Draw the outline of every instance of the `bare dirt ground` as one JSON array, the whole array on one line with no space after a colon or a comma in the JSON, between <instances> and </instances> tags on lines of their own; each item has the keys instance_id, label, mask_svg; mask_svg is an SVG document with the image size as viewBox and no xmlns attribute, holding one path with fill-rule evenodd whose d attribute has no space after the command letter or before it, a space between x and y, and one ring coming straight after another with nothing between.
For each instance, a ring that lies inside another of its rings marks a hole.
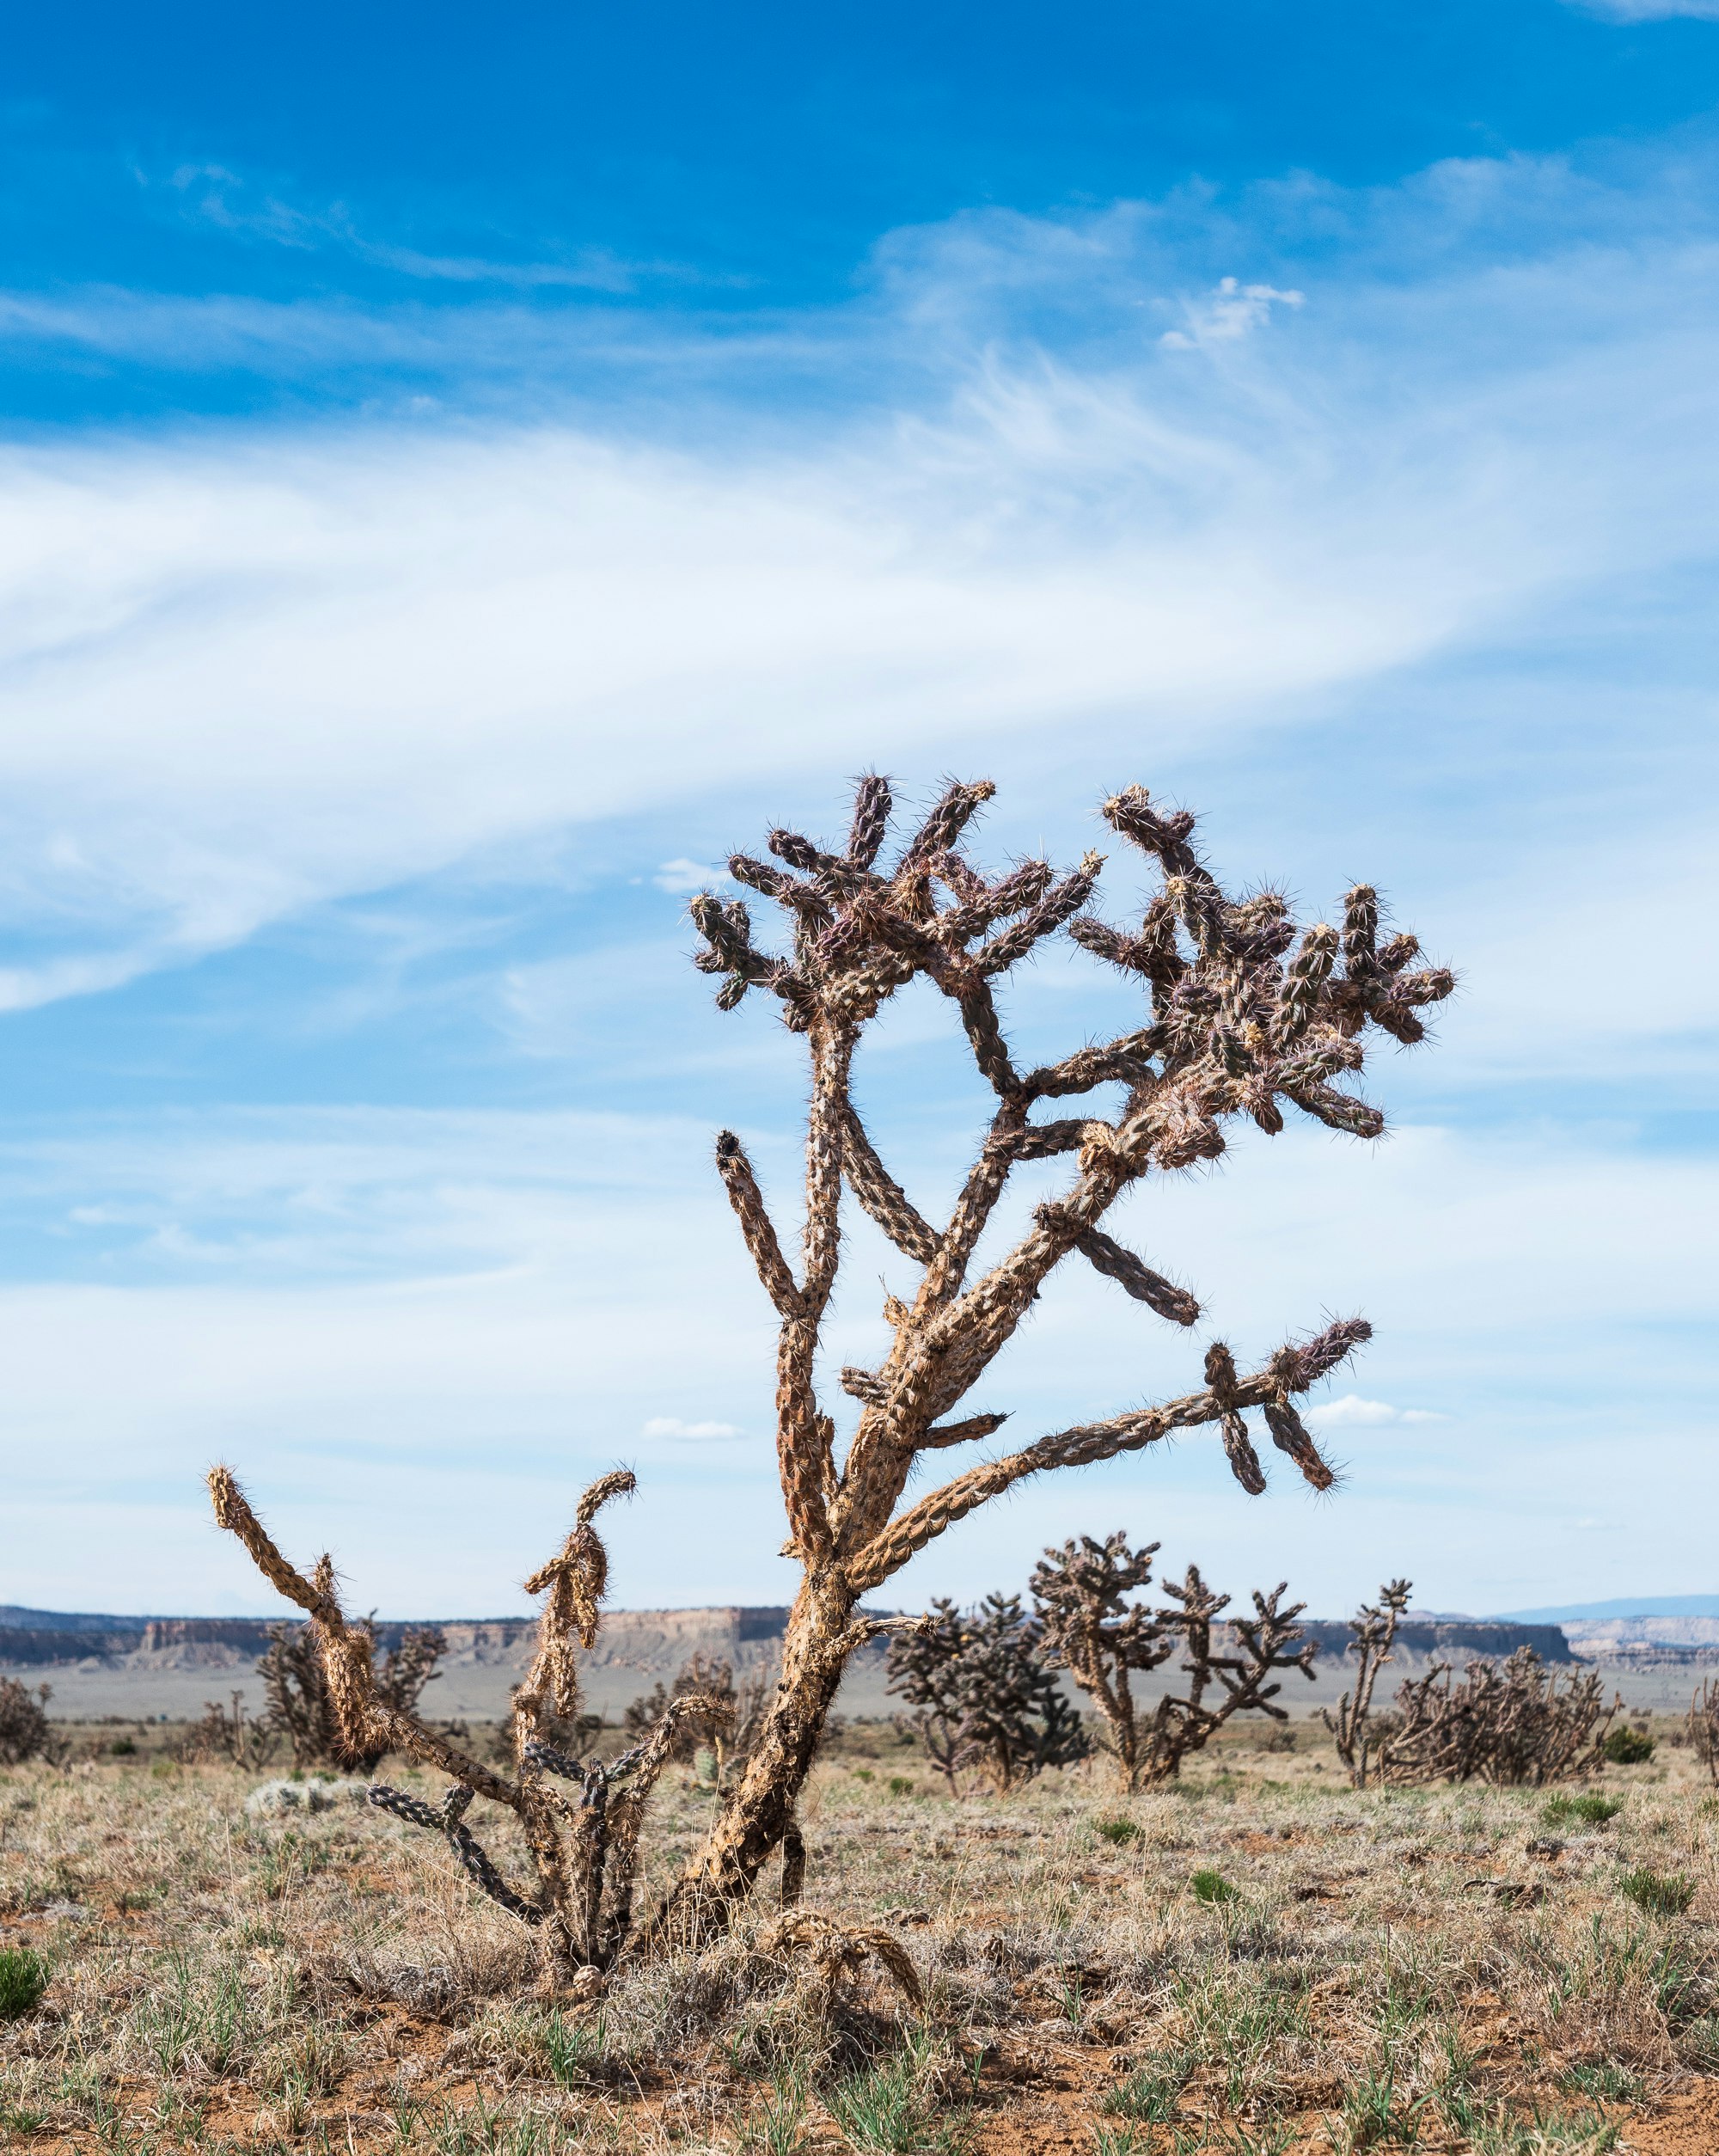
<instances>
[{"instance_id":1,"label":"bare dirt ground","mask_svg":"<svg viewBox=\"0 0 1719 2156\"><path fill-rule=\"evenodd\" d=\"M119 1736L138 1750L0 1773L0 1947L39 1951L52 1978L38 2006L0 2024L0 2133L9 2151L318 2151L318 2156L551 2156L581 2149L1012 2156L1079 2150L1085 2156L1346 2156L1367 2148L1488 2156L1635 2150L1642 2156L1715 2156L1719 2150L1719 1796L1666 1741L1648 1766L1608 1769L1589 1789L1622 1800L1612 1819L1573 1817L1551 1792L1468 1787L1353 1793L1320 1736L1301 1724L1293 1751L1240 1731L1169 1791L1123 1799L1091 1766L1004 1798L950 1798L892 1730L851 1727L829 1751L805 1805L809 1904L846 1924L886 1926L904 1942L927 1990L921 2014L879 1974L829 1987L805 1957L765 1949L772 1895L716 1950L626 1972L590 2007L558 2009L535 1998L529 1936L455 1870L440 1840L346 1800L315 1815L249 1816L245 1798L266 1773L177 1766L153 1751L175 1732ZM694 1844L719 1799L686 1781L664 1787L650 1843L658 1880ZM390 1767L389 1779L429 1793L433 1778ZM84 1753L115 1742L112 1729L79 1734ZM517 1868L502 1823L486 1836Z\"/></svg>"}]
</instances>

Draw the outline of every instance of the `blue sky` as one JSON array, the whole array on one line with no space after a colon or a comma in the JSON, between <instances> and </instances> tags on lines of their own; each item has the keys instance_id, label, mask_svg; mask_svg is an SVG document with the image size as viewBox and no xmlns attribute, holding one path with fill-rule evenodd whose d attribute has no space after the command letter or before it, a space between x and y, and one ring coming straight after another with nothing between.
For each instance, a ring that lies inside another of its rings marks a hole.
<instances>
[{"instance_id":1,"label":"blue sky","mask_svg":"<svg viewBox=\"0 0 1719 2156\"><path fill-rule=\"evenodd\" d=\"M687 894L775 821L835 829L847 775L876 763L921 799L951 770L998 781L983 848L1079 854L1098 796L1133 780L1195 807L1227 875L1285 879L1311 916L1363 875L1464 978L1434 1046L1378 1066L1393 1135L1371 1151L1305 1130L1135 1200L1129 1235L1195 1287L1244 1355L1331 1311L1365 1308L1379 1338L1321 1409L1350 1477L1335 1501L1242 1497L1205 1444L1021 1492L919 1559L898 1598L1017 1583L1045 1540L1124 1525L1239 1590L1284 1575L1324 1613L1405 1571L1429 1608L1496 1609L1620 1595L1713 1592L1714 1455L1714 577L1719 536L1719 4L1189 4L1117 9L511 9L501 24L447 8L37 11L8 50L0 217L0 1343L8 1491L0 1600L128 1610L267 1609L268 1597L204 1520L201 1468L230 1455L294 1548L334 1547L359 1602L395 1614L507 1610L584 1479L624 1458L643 1487L615 1532L616 1596L631 1604L783 1598L770 1479L768 1322L707 1163L714 1128L742 1127L786 1200L800 1080L792 1043L751 1008L722 1018L688 963ZM1060 1285L986 1389L1022 1436L1184 1387L1198 1360L1095 1278ZM906 1001L869 1051L862 1083L892 1158L929 1210L950 1187L980 1103L937 1012ZM1022 981L1010 1022L1047 1048L1130 1021L1129 996L1071 954ZM831 1359L864 1357L892 1258L858 1226ZM1112 917L1140 896L1120 859L1104 886Z\"/></svg>"}]
</instances>

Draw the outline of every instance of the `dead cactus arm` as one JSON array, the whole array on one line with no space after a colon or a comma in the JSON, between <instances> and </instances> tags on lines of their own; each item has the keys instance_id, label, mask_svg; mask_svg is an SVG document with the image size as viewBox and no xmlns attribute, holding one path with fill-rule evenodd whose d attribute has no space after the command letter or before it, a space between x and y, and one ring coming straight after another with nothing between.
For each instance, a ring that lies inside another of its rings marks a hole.
<instances>
[{"instance_id":1,"label":"dead cactus arm","mask_svg":"<svg viewBox=\"0 0 1719 2156\"><path fill-rule=\"evenodd\" d=\"M442 1734L424 1724L417 1716L386 1704L376 1695L370 1634L346 1619L333 1590L332 1567L323 1559L314 1581L306 1579L284 1558L262 1527L229 1468L217 1465L208 1478L217 1523L238 1537L270 1583L309 1614L342 1730L353 1754L392 1749L441 1769L486 1798L519 1810L521 1798L516 1785L467 1755Z\"/></svg>"}]
</instances>

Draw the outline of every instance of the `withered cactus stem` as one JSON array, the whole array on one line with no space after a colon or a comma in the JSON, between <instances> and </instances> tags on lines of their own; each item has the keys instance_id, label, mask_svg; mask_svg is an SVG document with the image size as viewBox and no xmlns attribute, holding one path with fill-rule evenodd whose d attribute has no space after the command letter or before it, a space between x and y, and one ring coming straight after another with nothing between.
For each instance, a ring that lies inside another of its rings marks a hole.
<instances>
[{"instance_id":1,"label":"withered cactus stem","mask_svg":"<svg viewBox=\"0 0 1719 2156\"><path fill-rule=\"evenodd\" d=\"M1142 1179L1218 1157L1236 1117L1280 1131L1287 1104L1343 1132L1376 1137L1384 1118L1343 1086L1362 1067L1369 1024L1407 1042L1424 1030L1416 1013L1451 994L1449 971L1409 969L1419 946L1401 935L1379 947L1377 895L1360 885L1345 900L1342 929L1318 922L1300 936L1278 893L1231 898L1198 857L1191 814L1163 812L1136 786L1104 803L1110 828L1154 862L1163 881L1135 929L1118 929L1086 913L1102 861L1092 854L1061 879L1039 861L988 876L966 854L963 834L994 789L987 781L951 785L887 862L894 800L888 781L861 780L843 851L783 830L768 835L769 862L736 854L731 873L782 912L786 935L780 952L759 947L746 906L704 893L689 909L725 1010L756 991L776 999L786 1029L805 1039L811 1069L803 1238L796 1268L735 1134L718 1137L717 1166L778 1321L776 1441L792 1553L803 1565L774 1702L730 1803L652 1920L653 1941L700 1940L718 1931L786 1834L853 1638L856 1603L965 1515L1031 1475L1137 1451L1182 1430L1215 1424L1237 1479L1252 1494L1266 1486L1246 1418L1259 1410L1275 1447L1319 1490L1333 1477L1291 1403L1369 1336L1363 1321L1348 1319L1246 1370L1214 1346L1202 1391L1061 1430L972 1467L908 1504L908 1479L926 1455L994 1434L998 1413L955 1412L1008 1343L1053 1270L1076 1253L1158 1315L1184 1328L1199 1320L1197 1300L1110 1236L1104 1218ZM884 1165L852 1095L854 1050L883 1003L920 977L946 998L995 1105L948 1220L928 1219ZM1005 1034L995 994L1013 968L1060 934L1141 984L1149 1000L1143 1026L1023 1072ZM878 1369L841 1373L859 1413L844 1444L815 1392L815 1356L836 1277L843 1187L920 1272L911 1300L885 1299L894 1342ZM1070 1157L1071 1178L1012 1247L974 1277L974 1255L1018 1165ZM1034 1120L1040 1103L1092 1094L1119 1087L1106 1112ZM1261 1610L1262 1641L1279 1621Z\"/></svg>"},{"instance_id":2,"label":"withered cactus stem","mask_svg":"<svg viewBox=\"0 0 1719 2156\"><path fill-rule=\"evenodd\" d=\"M482 1892L538 1932L542 1985L547 1993L590 1997L630 1943L639 1834L652 1790L673 1748L678 1719L720 1711L717 1703L695 1694L674 1700L649 1739L608 1764L582 1765L549 1741L554 1723L575 1719L578 1707L576 1647L595 1645L607 1578L607 1553L592 1522L601 1505L634 1489L634 1477L622 1470L602 1478L585 1491L563 1550L526 1583L530 1592L545 1594L535 1655L514 1701L515 1775L495 1773L379 1688L369 1627L346 1616L334 1591L333 1565L325 1555L308 1578L287 1560L264 1528L229 1469L218 1466L208 1478L217 1523L236 1535L276 1589L305 1610L348 1754L364 1759L395 1753L445 1772L452 1784L437 1806L377 1782L370 1785L368 1802L397 1818L444 1835L455 1859ZM501 1804L518 1816L537 1876L534 1892L508 1882L464 1821L475 1798ZM545 1776L575 1785L578 1797L564 1796Z\"/></svg>"}]
</instances>

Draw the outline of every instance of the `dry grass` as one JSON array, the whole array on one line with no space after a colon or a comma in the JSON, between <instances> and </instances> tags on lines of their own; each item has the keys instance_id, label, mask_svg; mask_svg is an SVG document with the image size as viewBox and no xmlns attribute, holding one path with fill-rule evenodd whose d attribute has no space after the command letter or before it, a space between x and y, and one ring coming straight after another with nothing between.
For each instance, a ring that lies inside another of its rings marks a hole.
<instances>
[{"instance_id":1,"label":"dry grass","mask_svg":"<svg viewBox=\"0 0 1719 2156\"><path fill-rule=\"evenodd\" d=\"M1324 1743L1303 1727L1294 1752L1256 1750L1244 1731L1179 1786L1121 1801L1096 1767L1050 1776L1011 1797L951 1802L887 1732L852 1731L818 1769L801 1810L811 1852L807 1903L853 1926L887 1926L907 1945L927 1994L923 2018L873 1962L839 1981L806 1954L768 1950L768 1906L714 1950L621 1975L596 2007L557 2012L530 1995L535 1958L527 1932L471 1890L436 1839L354 1805L284 1819L247 1818L250 1774L136 1755L0 1773L0 1947L43 1954L52 1977L40 2005L0 2025L0 2130L9 2148L473 2153L546 2156L576 2148L890 2152L1080 2150L1094 2156L1257 2156L1409 2148L1490 2155L1717 2147L1719 2073L1719 1804L1685 1751L1600 1778L1622 1810L1594 1820L1526 1790L1348 1791ZM664 1882L710 1823L713 1797L665 1786L649 1863ZM1688 1907L1645 1897L1642 1877L1688 1882Z\"/></svg>"}]
</instances>

